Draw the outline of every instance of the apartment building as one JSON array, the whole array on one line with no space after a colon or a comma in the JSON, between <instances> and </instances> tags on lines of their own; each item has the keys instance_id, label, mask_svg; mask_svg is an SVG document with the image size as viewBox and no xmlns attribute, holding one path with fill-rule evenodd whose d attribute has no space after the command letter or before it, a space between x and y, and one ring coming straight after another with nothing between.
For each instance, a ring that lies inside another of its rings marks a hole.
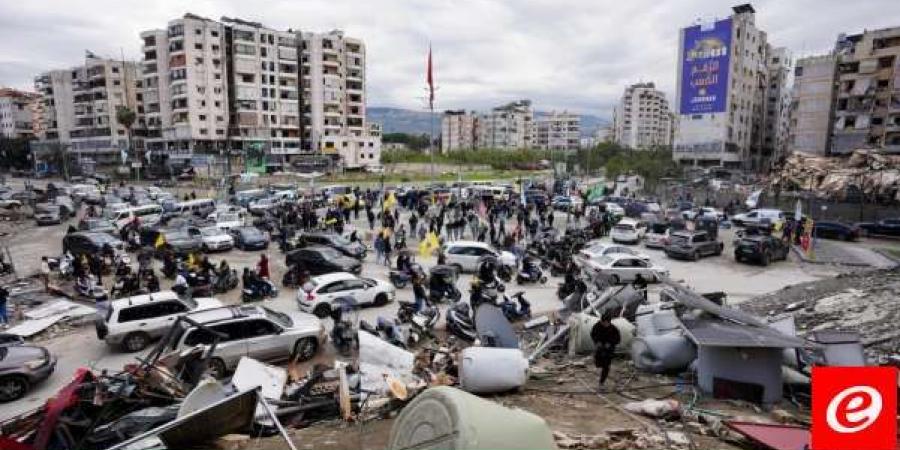
<instances>
[{"instance_id":1,"label":"apartment building","mask_svg":"<svg viewBox=\"0 0 900 450\"><path fill-rule=\"evenodd\" d=\"M467 112L464 110L448 110L443 113L441 128L441 152L445 154L451 151L475 149L478 145L479 129L480 120L478 115L474 112Z\"/></svg>"},{"instance_id":2,"label":"apartment building","mask_svg":"<svg viewBox=\"0 0 900 450\"><path fill-rule=\"evenodd\" d=\"M548 114L539 116L534 119L533 144L536 148L547 150L554 150L573 151L581 148L581 137L580 116L563 111L558 113L554 111Z\"/></svg>"},{"instance_id":3,"label":"apartment building","mask_svg":"<svg viewBox=\"0 0 900 450\"><path fill-rule=\"evenodd\" d=\"M668 146L672 145L673 121L673 116L670 110L668 101L664 93L656 88L654 82L638 83L626 87L614 114L614 142L626 147L637 150L647 150L655 147Z\"/></svg>"},{"instance_id":4,"label":"apartment building","mask_svg":"<svg viewBox=\"0 0 900 450\"><path fill-rule=\"evenodd\" d=\"M767 61L767 73L764 106L763 112L764 116L763 142L761 151L753 155L756 160L752 163L756 167L765 168L770 166L786 156L789 141L793 78L794 73L792 56L788 49L783 47L773 48L769 46L766 53Z\"/></svg>"},{"instance_id":5,"label":"apartment building","mask_svg":"<svg viewBox=\"0 0 900 450\"><path fill-rule=\"evenodd\" d=\"M533 136L533 112L531 100L520 100L493 108L489 113L483 115L480 120L478 147L483 148L505 149L510 150L532 148L534 143Z\"/></svg>"},{"instance_id":6,"label":"apartment building","mask_svg":"<svg viewBox=\"0 0 900 450\"><path fill-rule=\"evenodd\" d=\"M84 64L69 69L48 71L35 78L35 88L41 96L40 102L43 113L37 126L40 131L37 137L45 144L58 144L76 154L79 160L85 159L100 165L120 164L122 151L128 149L128 129L117 119L117 111L124 106L135 111L139 83L137 66L133 63L98 57L88 52Z\"/></svg>"},{"instance_id":7,"label":"apartment building","mask_svg":"<svg viewBox=\"0 0 900 450\"><path fill-rule=\"evenodd\" d=\"M794 70L795 76L791 99L788 152L800 152L818 155L825 155L829 153L831 138L831 126L833 118L833 105L835 93L835 83L837 66L835 55L824 55L798 59Z\"/></svg>"},{"instance_id":8,"label":"apartment building","mask_svg":"<svg viewBox=\"0 0 900 450\"><path fill-rule=\"evenodd\" d=\"M37 113L40 96L35 93L21 91L9 88L0 88L0 137L11 139L29 139L33 138L35 134L34 127L34 119Z\"/></svg>"},{"instance_id":9,"label":"apartment building","mask_svg":"<svg viewBox=\"0 0 900 450\"><path fill-rule=\"evenodd\" d=\"M749 4L734 6L730 18L683 28L680 33L678 59L682 68L678 71L677 90L678 119L673 148L673 159L681 164L704 166L723 166L731 168L761 169L761 154L765 141L765 122L766 94L768 87L768 46L766 33L755 26L755 9Z\"/></svg>"}]
</instances>

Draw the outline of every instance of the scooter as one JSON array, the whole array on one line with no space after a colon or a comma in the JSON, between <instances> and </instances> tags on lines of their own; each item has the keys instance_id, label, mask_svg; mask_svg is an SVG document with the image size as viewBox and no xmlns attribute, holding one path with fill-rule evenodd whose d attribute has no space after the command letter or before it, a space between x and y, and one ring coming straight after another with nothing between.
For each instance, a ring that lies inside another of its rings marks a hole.
<instances>
[{"instance_id":1,"label":"scooter","mask_svg":"<svg viewBox=\"0 0 900 450\"><path fill-rule=\"evenodd\" d=\"M531 312L530 303L524 297L524 291L519 291L512 295L511 297L504 295L502 303L499 305L503 313L510 322L524 319L529 319L531 316Z\"/></svg>"},{"instance_id":2,"label":"scooter","mask_svg":"<svg viewBox=\"0 0 900 450\"><path fill-rule=\"evenodd\" d=\"M464 340L471 342L476 340L477 336L472 311L468 303L458 302L447 309L445 321L447 330L452 334Z\"/></svg>"},{"instance_id":3,"label":"scooter","mask_svg":"<svg viewBox=\"0 0 900 450\"><path fill-rule=\"evenodd\" d=\"M409 345L413 346L426 337L433 337L433 330L440 317L440 312L438 308L433 306L428 305L416 312L414 303L400 302L397 316L399 323L410 324L410 332L408 337Z\"/></svg>"},{"instance_id":4,"label":"scooter","mask_svg":"<svg viewBox=\"0 0 900 450\"><path fill-rule=\"evenodd\" d=\"M504 282L507 283L511 281L513 276L514 270L513 266L511 266L504 264L499 264L496 271L497 277Z\"/></svg>"},{"instance_id":5,"label":"scooter","mask_svg":"<svg viewBox=\"0 0 900 450\"><path fill-rule=\"evenodd\" d=\"M139 284L137 277L125 275L117 278L110 293L112 298L116 299L124 297L128 297L142 293Z\"/></svg>"},{"instance_id":6,"label":"scooter","mask_svg":"<svg viewBox=\"0 0 900 450\"><path fill-rule=\"evenodd\" d=\"M94 276L89 275L77 279L74 286L76 292L79 296L88 298L98 302L109 300L109 296L106 290L101 286L97 285Z\"/></svg>"},{"instance_id":7,"label":"scooter","mask_svg":"<svg viewBox=\"0 0 900 450\"><path fill-rule=\"evenodd\" d=\"M371 325L366 320L361 320L359 324L360 330L367 332L391 344L401 348L407 348L408 339L404 329L393 320L378 316L376 326Z\"/></svg>"},{"instance_id":8,"label":"scooter","mask_svg":"<svg viewBox=\"0 0 900 450\"><path fill-rule=\"evenodd\" d=\"M241 300L243 302L253 302L265 300L267 298L275 298L278 294L278 288L270 280L264 279L260 279L257 285L250 287L244 287L242 291Z\"/></svg>"},{"instance_id":9,"label":"scooter","mask_svg":"<svg viewBox=\"0 0 900 450\"><path fill-rule=\"evenodd\" d=\"M216 275L213 280L212 287L213 292L217 294L227 292L237 287L239 280L236 269L230 269L225 275Z\"/></svg>"},{"instance_id":10,"label":"scooter","mask_svg":"<svg viewBox=\"0 0 900 450\"><path fill-rule=\"evenodd\" d=\"M529 261L527 258L523 263L523 268L518 273L516 277L517 284L521 284L537 282L542 284L546 283L548 279L544 274L539 265L536 261Z\"/></svg>"},{"instance_id":11,"label":"scooter","mask_svg":"<svg viewBox=\"0 0 900 450\"><path fill-rule=\"evenodd\" d=\"M208 277L195 272L189 272L187 278L188 286L190 287L191 297L208 297L212 295L212 285L211 281Z\"/></svg>"},{"instance_id":12,"label":"scooter","mask_svg":"<svg viewBox=\"0 0 900 450\"><path fill-rule=\"evenodd\" d=\"M59 273L60 277L64 279L68 279L72 277L74 273L73 258L70 254L67 253L58 258L48 257L48 265L51 271L55 271ZM5 275L7 272L7 265L4 263L0 263L0 275ZM11 266L9 266L8 271L11 272Z\"/></svg>"},{"instance_id":13,"label":"scooter","mask_svg":"<svg viewBox=\"0 0 900 450\"><path fill-rule=\"evenodd\" d=\"M413 263L410 267L410 271L394 270L389 270L389 279L394 286L398 289L404 289L410 281L411 282L413 274L424 275L424 271L419 264Z\"/></svg>"}]
</instances>

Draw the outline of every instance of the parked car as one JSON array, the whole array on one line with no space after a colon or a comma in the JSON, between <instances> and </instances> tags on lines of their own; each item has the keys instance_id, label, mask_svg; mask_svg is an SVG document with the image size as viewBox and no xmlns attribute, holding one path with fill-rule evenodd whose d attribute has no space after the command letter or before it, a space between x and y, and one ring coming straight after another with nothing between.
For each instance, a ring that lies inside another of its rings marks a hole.
<instances>
[{"instance_id":1,"label":"parked car","mask_svg":"<svg viewBox=\"0 0 900 450\"><path fill-rule=\"evenodd\" d=\"M734 245L734 257L737 262L757 262L766 267L771 261L786 260L789 253L789 247L782 240L770 235L761 234L763 235L751 235L745 236L736 241Z\"/></svg>"},{"instance_id":2,"label":"parked car","mask_svg":"<svg viewBox=\"0 0 900 450\"><path fill-rule=\"evenodd\" d=\"M117 232L116 228L109 220L100 218L86 218L79 221L77 229L81 231L98 232L113 234Z\"/></svg>"},{"instance_id":3,"label":"parked car","mask_svg":"<svg viewBox=\"0 0 900 450\"><path fill-rule=\"evenodd\" d=\"M57 225L62 223L63 219L59 206L50 204L39 204L35 206L34 213L34 218L38 226L51 225Z\"/></svg>"},{"instance_id":4,"label":"parked car","mask_svg":"<svg viewBox=\"0 0 900 450\"><path fill-rule=\"evenodd\" d=\"M226 231L215 226L210 226L202 228L189 228L189 232L194 235L199 237L202 243L202 248L204 252L219 251L226 251L234 248L234 238Z\"/></svg>"},{"instance_id":5,"label":"parked car","mask_svg":"<svg viewBox=\"0 0 900 450\"><path fill-rule=\"evenodd\" d=\"M640 253L627 246L620 245L597 241L588 242L584 248L578 252L580 255L589 259L598 258L604 256L616 254L623 254L637 257L641 259L649 261L650 257L646 254Z\"/></svg>"},{"instance_id":6,"label":"parked car","mask_svg":"<svg viewBox=\"0 0 900 450\"><path fill-rule=\"evenodd\" d=\"M123 242L110 234L97 232L75 232L64 235L62 243L63 253L69 252L75 257L90 254L97 255L101 254L105 245L110 245L116 253L125 253L125 247Z\"/></svg>"},{"instance_id":7,"label":"parked car","mask_svg":"<svg viewBox=\"0 0 900 450\"><path fill-rule=\"evenodd\" d=\"M670 233L669 243L665 247L665 252L667 256L674 258L686 258L692 260L696 260L704 256L720 255L724 249L724 243L713 238L706 231L694 231L682 230Z\"/></svg>"},{"instance_id":8,"label":"parked car","mask_svg":"<svg viewBox=\"0 0 900 450\"><path fill-rule=\"evenodd\" d=\"M720 221L724 220L725 215L723 211L710 207L699 207L699 208L683 211L681 213L683 219L688 220L693 220L699 217L703 217L712 218L716 219Z\"/></svg>"},{"instance_id":9,"label":"parked car","mask_svg":"<svg viewBox=\"0 0 900 450\"><path fill-rule=\"evenodd\" d=\"M0 193L0 208L5 209L14 209L22 207L23 205L22 201L14 198L14 193L9 191Z\"/></svg>"},{"instance_id":10,"label":"parked car","mask_svg":"<svg viewBox=\"0 0 900 450\"><path fill-rule=\"evenodd\" d=\"M153 246L157 251L157 255L161 255L166 251L171 250L177 255L185 256L192 253L196 253L202 250L203 243L198 236L190 234L187 229L168 227L164 228L154 227L145 228L141 230L141 243L146 246Z\"/></svg>"},{"instance_id":11,"label":"parked car","mask_svg":"<svg viewBox=\"0 0 900 450\"><path fill-rule=\"evenodd\" d=\"M172 291L164 291L157 293L135 296L115 300L98 305L98 314L95 324L97 337L110 345L121 346L125 351L134 352L142 350L148 346L152 340L162 337L177 317L189 312L220 307L223 303L213 298L200 298L192 299L180 297Z\"/></svg>"},{"instance_id":12,"label":"parked car","mask_svg":"<svg viewBox=\"0 0 900 450\"><path fill-rule=\"evenodd\" d=\"M25 341L23 337L15 334L5 333L0 333L0 346L7 346L24 345Z\"/></svg>"},{"instance_id":13,"label":"parked car","mask_svg":"<svg viewBox=\"0 0 900 450\"><path fill-rule=\"evenodd\" d=\"M230 229L230 233L234 240L234 246L239 249L247 251L248 250L264 250L268 248L269 242L269 238L264 232L253 226L241 226Z\"/></svg>"},{"instance_id":14,"label":"parked car","mask_svg":"<svg viewBox=\"0 0 900 450\"><path fill-rule=\"evenodd\" d=\"M625 216L625 209L621 206L615 203L609 202L605 202L605 210L614 216L622 217Z\"/></svg>"},{"instance_id":15,"label":"parked car","mask_svg":"<svg viewBox=\"0 0 900 450\"><path fill-rule=\"evenodd\" d=\"M355 274L359 274L362 269L362 265L359 260L345 256L336 250L329 247L321 246L312 246L291 251L286 254L285 259L286 263L289 267L298 265L300 269L308 271L312 275L319 275L337 272L347 272Z\"/></svg>"},{"instance_id":16,"label":"parked car","mask_svg":"<svg viewBox=\"0 0 900 450\"><path fill-rule=\"evenodd\" d=\"M860 235L860 227L835 221L813 221L813 232L815 237L827 239L837 239L847 241L853 241L858 239Z\"/></svg>"},{"instance_id":17,"label":"parked car","mask_svg":"<svg viewBox=\"0 0 900 450\"><path fill-rule=\"evenodd\" d=\"M274 209L278 206L279 202L277 199L271 198L261 198L263 199L256 200L250 203L247 208L250 213L256 216L261 216L265 214L265 213Z\"/></svg>"},{"instance_id":18,"label":"parked car","mask_svg":"<svg viewBox=\"0 0 900 450\"><path fill-rule=\"evenodd\" d=\"M784 220L785 214L781 210L773 209L755 209L746 213L736 214L732 217L732 223L736 226L758 225L767 220L771 225Z\"/></svg>"},{"instance_id":19,"label":"parked car","mask_svg":"<svg viewBox=\"0 0 900 450\"><path fill-rule=\"evenodd\" d=\"M597 270L603 274L610 276L613 284L628 283L633 282L639 274L646 282L653 282L657 281L662 277L668 277L669 273L668 270L649 261L631 255L614 253L588 260L587 265Z\"/></svg>"},{"instance_id":20,"label":"parked car","mask_svg":"<svg viewBox=\"0 0 900 450\"><path fill-rule=\"evenodd\" d=\"M58 195L53 198L53 204L59 207L61 216L65 219L76 216L77 210L71 197L63 195Z\"/></svg>"},{"instance_id":21,"label":"parked car","mask_svg":"<svg viewBox=\"0 0 900 450\"><path fill-rule=\"evenodd\" d=\"M395 287L387 282L371 278L362 278L352 274L343 272L337 272L314 277L297 292L297 304L301 311L313 314L320 318L327 317L331 311L335 300L342 297L349 297L355 300L356 304L362 306L368 305L382 306L392 301L395 297Z\"/></svg>"},{"instance_id":22,"label":"parked car","mask_svg":"<svg viewBox=\"0 0 900 450\"><path fill-rule=\"evenodd\" d=\"M248 357L269 363L287 360L307 361L313 358L325 342L326 334L325 328L318 318L308 314L297 312L287 314L274 311L262 306L254 305L230 306L189 313L187 317L209 329L224 336L218 342L208 364L209 374L217 378L222 378L227 373L235 369L241 358ZM214 342L215 336L206 329L194 326L182 320L169 343L171 350L178 352L200 345L208 345Z\"/></svg>"},{"instance_id":23,"label":"parked car","mask_svg":"<svg viewBox=\"0 0 900 450\"><path fill-rule=\"evenodd\" d=\"M210 214L207 218L215 222L215 226L223 230L228 231L234 228L239 227L244 225L244 213L237 211L217 211Z\"/></svg>"},{"instance_id":24,"label":"parked car","mask_svg":"<svg viewBox=\"0 0 900 450\"><path fill-rule=\"evenodd\" d=\"M891 236L900 236L900 218L893 218L891 219L885 219L872 223L860 223L856 225L868 234Z\"/></svg>"},{"instance_id":25,"label":"parked car","mask_svg":"<svg viewBox=\"0 0 900 450\"><path fill-rule=\"evenodd\" d=\"M573 207L578 208L583 207L583 202L580 197L570 196L556 196L552 199L551 204L552 208L557 210L566 211Z\"/></svg>"},{"instance_id":26,"label":"parked car","mask_svg":"<svg viewBox=\"0 0 900 450\"><path fill-rule=\"evenodd\" d=\"M490 256L497 258L501 264L515 267L517 263L515 255L507 251L495 250L489 245L483 242L473 241L456 241L445 244L440 251L446 256L446 264L457 267L460 272L465 271L476 272L483 258Z\"/></svg>"},{"instance_id":27,"label":"parked car","mask_svg":"<svg viewBox=\"0 0 900 450\"><path fill-rule=\"evenodd\" d=\"M664 248L668 242L671 228L667 223L660 223L652 223L648 226L644 241L644 246L648 248Z\"/></svg>"},{"instance_id":28,"label":"parked car","mask_svg":"<svg viewBox=\"0 0 900 450\"><path fill-rule=\"evenodd\" d=\"M640 242L646 232L646 224L640 221L629 218L623 218L615 225L613 227L610 232L610 237L614 243L629 243L636 244Z\"/></svg>"},{"instance_id":29,"label":"parked car","mask_svg":"<svg viewBox=\"0 0 900 450\"><path fill-rule=\"evenodd\" d=\"M297 248L300 248L313 245L318 245L330 247L342 253L343 255L359 259L364 259L367 252L366 246L359 242L352 242L348 239L336 233L312 232L305 232L298 235L295 240Z\"/></svg>"},{"instance_id":30,"label":"parked car","mask_svg":"<svg viewBox=\"0 0 900 450\"><path fill-rule=\"evenodd\" d=\"M30 390L32 386L49 377L55 369L57 360L45 347L26 345L18 345L14 346L0 346L0 404L20 399Z\"/></svg>"}]
</instances>

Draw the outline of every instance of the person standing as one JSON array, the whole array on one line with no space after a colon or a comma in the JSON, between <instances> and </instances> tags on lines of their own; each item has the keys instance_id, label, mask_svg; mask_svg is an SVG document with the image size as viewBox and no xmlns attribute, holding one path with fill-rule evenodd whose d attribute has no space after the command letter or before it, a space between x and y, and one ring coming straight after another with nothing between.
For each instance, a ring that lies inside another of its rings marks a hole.
<instances>
[{"instance_id":1,"label":"person standing","mask_svg":"<svg viewBox=\"0 0 900 450\"><path fill-rule=\"evenodd\" d=\"M595 345L594 358L595 367L600 369L599 387L602 388L608 376L615 349L618 345L621 339L618 329L612 324L609 316L605 314L591 329L591 338Z\"/></svg>"},{"instance_id":2,"label":"person standing","mask_svg":"<svg viewBox=\"0 0 900 450\"><path fill-rule=\"evenodd\" d=\"M50 271L48 258L46 256L42 256L41 261L40 271L42 280L44 284L45 292L49 292L49 283Z\"/></svg>"},{"instance_id":3,"label":"person standing","mask_svg":"<svg viewBox=\"0 0 900 450\"><path fill-rule=\"evenodd\" d=\"M257 272L260 278L266 279L270 279L269 262L266 254L262 254L258 263L257 268Z\"/></svg>"},{"instance_id":4,"label":"person standing","mask_svg":"<svg viewBox=\"0 0 900 450\"><path fill-rule=\"evenodd\" d=\"M4 286L0 286L0 323L4 327L8 326L9 322L8 318L7 307L9 292Z\"/></svg>"},{"instance_id":5,"label":"person standing","mask_svg":"<svg viewBox=\"0 0 900 450\"><path fill-rule=\"evenodd\" d=\"M417 312L421 311L427 299L424 284L423 278L419 275L415 275L412 280L415 305L415 311Z\"/></svg>"}]
</instances>

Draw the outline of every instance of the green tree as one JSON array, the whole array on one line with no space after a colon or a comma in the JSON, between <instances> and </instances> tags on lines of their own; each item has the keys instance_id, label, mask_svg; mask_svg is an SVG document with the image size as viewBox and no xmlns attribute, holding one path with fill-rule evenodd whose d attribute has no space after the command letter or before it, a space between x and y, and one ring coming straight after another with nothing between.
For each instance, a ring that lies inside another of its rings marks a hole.
<instances>
[{"instance_id":1,"label":"green tree","mask_svg":"<svg viewBox=\"0 0 900 450\"><path fill-rule=\"evenodd\" d=\"M116 115L117 121L126 128L126 135L128 143L128 151L133 153L132 138L132 127L135 122L137 117L135 112L126 106L121 106L117 108Z\"/></svg>"}]
</instances>

